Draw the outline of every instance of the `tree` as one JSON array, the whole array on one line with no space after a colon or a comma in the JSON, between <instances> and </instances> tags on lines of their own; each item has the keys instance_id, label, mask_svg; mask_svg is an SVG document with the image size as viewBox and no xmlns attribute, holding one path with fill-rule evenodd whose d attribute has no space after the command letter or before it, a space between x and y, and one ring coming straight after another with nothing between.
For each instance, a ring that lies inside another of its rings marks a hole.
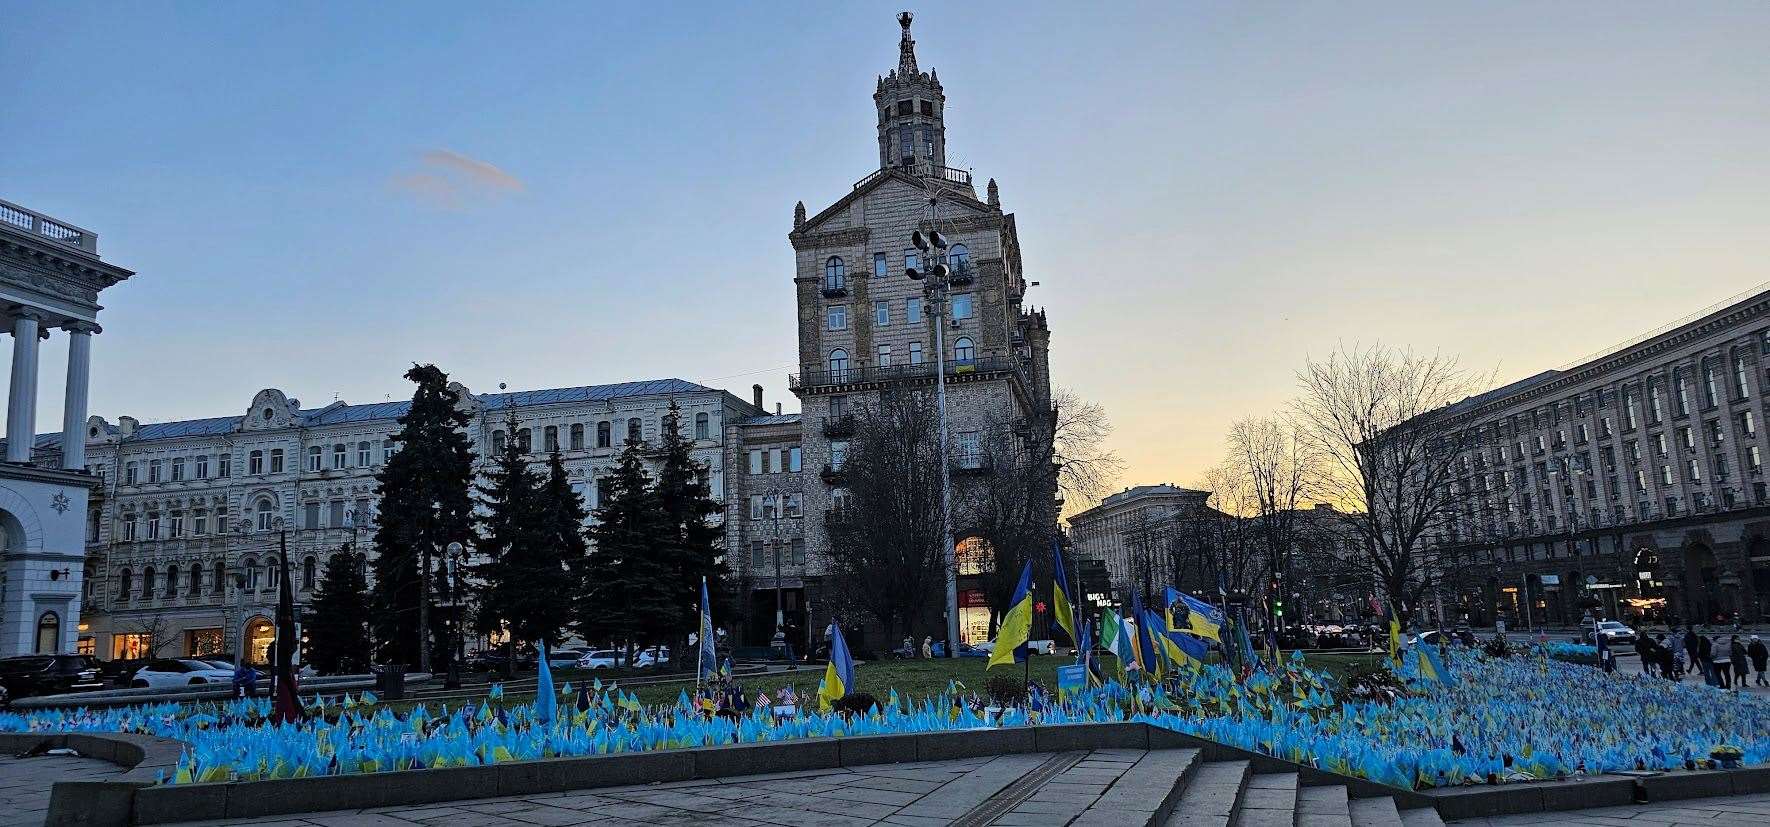
<instances>
[{"instance_id":1,"label":"tree","mask_svg":"<svg viewBox=\"0 0 1770 827\"><path fill-rule=\"evenodd\" d=\"M601 480L601 499L589 535L592 545L575 612L580 634L589 641L613 640L626 644L629 656L638 645L662 641L679 617L679 607L671 587L671 570L658 553L666 527L656 493L647 476L641 442L629 441L613 471Z\"/></svg>"},{"instance_id":2,"label":"tree","mask_svg":"<svg viewBox=\"0 0 1770 827\"><path fill-rule=\"evenodd\" d=\"M838 601L859 607L884 627L885 640L894 640L897 629L909 630L933 591L944 582L943 530L940 515L940 448L937 416L926 394L912 389L881 392L877 405L860 410L845 462L833 471L841 475L846 493L825 521L830 540L830 581L844 592Z\"/></svg>"},{"instance_id":3,"label":"tree","mask_svg":"<svg viewBox=\"0 0 1770 827\"><path fill-rule=\"evenodd\" d=\"M369 630L371 618L367 582L360 564L361 556L346 547L330 556L318 587L303 620L303 628L309 640L307 659L322 674L353 674L367 671L371 652Z\"/></svg>"},{"instance_id":4,"label":"tree","mask_svg":"<svg viewBox=\"0 0 1770 827\"><path fill-rule=\"evenodd\" d=\"M441 552L452 542L469 543L473 537L473 455L465 431L471 415L459 407L462 393L449 383L447 374L432 365L415 365L404 376L417 385L409 411L397 419L400 429L391 437L400 447L376 474L381 507L373 541L375 549L372 601L375 634L381 661L416 666L421 663L421 647L428 646L440 670L450 657L443 620L431 607L459 585L448 582ZM420 632L420 615L428 614L430 629ZM427 591L420 573L429 570Z\"/></svg>"},{"instance_id":5,"label":"tree","mask_svg":"<svg viewBox=\"0 0 1770 827\"><path fill-rule=\"evenodd\" d=\"M1254 539L1259 545L1262 561L1263 588L1275 623L1282 624L1281 604L1290 588L1291 561L1299 543L1303 501L1320 470L1319 454L1293 423L1277 418L1246 418L1233 424L1229 436L1229 464L1244 482L1254 511L1237 515L1250 521Z\"/></svg>"},{"instance_id":6,"label":"tree","mask_svg":"<svg viewBox=\"0 0 1770 827\"><path fill-rule=\"evenodd\" d=\"M557 450L550 455L546 480L530 468L523 441L508 438L479 489L480 496L480 535L476 549L482 562L474 568L481 582L481 626L498 621L510 632L512 640L556 642L570 612L573 583L570 555L581 554L584 544L581 534L584 513L576 492L572 491ZM507 427L508 434L518 433L513 416ZM575 515L577 519L562 527L558 521Z\"/></svg>"},{"instance_id":7,"label":"tree","mask_svg":"<svg viewBox=\"0 0 1770 827\"><path fill-rule=\"evenodd\" d=\"M1358 561L1405 622L1439 570L1427 538L1451 523L1457 507L1454 464L1473 439L1473 433L1460 427L1452 405L1473 395L1485 382L1459 366L1455 358L1376 346L1364 348L1342 346L1324 360L1309 360L1298 375L1302 393L1292 409L1296 423L1324 464L1316 482L1324 500L1349 507L1342 521L1363 552Z\"/></svg>"},{"instance_id":8,"label":"tree","mask_svg":"<svg viewBox=\"0 0 1770 827\"><path fill-rule=\"evenodd\" d=\"M683 639L698 628L700 584L704 578L716 603L722 605L727 571L720 546L721 532L708 518L721 512L720 504L712 500L707 468L692 457L693 442L682 435L680 410L673 399L660 425L660 451L662 455L655 490L664 525L661 556L667 565L671 591L678 609L678 617L673 626L677 638Z\"/></svg>"}]
</instances>

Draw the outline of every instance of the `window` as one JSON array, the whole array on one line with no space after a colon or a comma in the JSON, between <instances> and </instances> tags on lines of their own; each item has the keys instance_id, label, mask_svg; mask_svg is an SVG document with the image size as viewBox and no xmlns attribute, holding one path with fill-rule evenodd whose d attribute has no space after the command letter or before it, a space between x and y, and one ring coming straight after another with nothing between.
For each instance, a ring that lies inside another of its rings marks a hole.
<instances>
[{"instance_id":1,"label":"window","mask_svg":"<svg viewBox=\"0 0 1770 827\"><path fill-rule=\"evenodd\" d=\"M133 462L125 462L124 484L129 485L133 485L137 484L138 474L137 463Z\"/></svg>"},{"instance_id":2,"label":"window","mask_svg":"<svg viewBox=\"0 0 1770 827\"><path fill-rule=\"evenodd\" d=\"M231 454L219 454L217 460L217 476L221 478L227 478L231 476Z\"/></svg>"},{"instance_id":3,"label":"window","mask_svg":"<svg viewBox=\"0 0 1770 827\"><path fill-rule=\"evenodd\" d=\"M270 473L282 473L284 470L284 451L281 449L272 449L270 452Z\"/></svg>"},{"instance_id":4,"label":"window","mask_svg":"<svg viewBox=\"0 0 1770 827\"><path fill-rule=\"evenodd\" d=\"M787 449L787 467L784 469L789 472L799 472L801 469L801 449L797 446Z\"/></svg>"},{"instance_id":5,"label":"window","mask_svg":"<svg viewBox=\"0 0 1770 827\"><path fill-rule=\"evenodd\" d=\"M846 374L848 370L848 356L846 351L842 349L835 349L829 354L828 366L832 381L840 382L846 380Z\"/></svg>"},{"instance_id":6,"label":"window","mask_svg":"<svg viewBox=\"0 0 1770 827\"><path fill-rule=\"evenodd\" d=\"M1692 451L1695 447L1695 443L1692 431L1689 427L1681 427L1677 429L1678 438L1685 451Z\"/></svg>"},{"instance_id":7,"label":"window","mask_svg":"<svg viewBox=\"0 0 1770 827\"><path fill-rule=\"evenodd\" d=\"M908 347L909 365L918 365L922 364L924 360L921 342L911 342Z\"/></svg>"},{"instance_id":8,"label":"window","mask_svg":"<svg viewBox=\"0 0 1770 827\"><path fill-rule=\"evenodd\" d=\"M226 533L228 526L228 511L226 507L217 508L214 530L216 534L222 534Z\"/></svg>"},{"instance_id":9,"label":"window","mask_svg":"<svg viewBox=\"0 0 1770 827\"><path fill-rule=\"evenodd\" d=\"M162 462L158 459L149 461L148 468L148 482L151 484L160 482L162 478L161 474L162 470Z\"/></svg>"},{"instance_id":10,"label":"window","mask_svg":"<svg viewBox=\"0 0 1770 827\"><path fill-rule=\"evenodd\" d=\"M185 518L182 512L173 512L170 517L169 528L169 538L177 538L185 536Z\"/></svg>"},{"instance_id":11,"label":"window","mask_svg":"<svg viewBox=\"0 0 1770 827\"><path fill-rule=\"evenodd\" d=\"M334 499L329 502L329 527L334 528L341 528L346 527L346 505L344 500L340 499Z\"/></svg>"},{"instance_id":12,"label":"window","mask_svg":"<svg viewBox=\"0 0 1770 827\"><path fill-rule=\"evenodd\" d=\"M908 298L905 304L905 315L906 323L913 324L919 324L923 322L923 299L919 298Z\"/></svg>"},{"instance_id":13,"label":"window","mask_svg":"<svg viewBox=\"0 0 1770 827\"><path fill-rule=\"evenodd\" d=\"M1706 406L1711 408L1717 406L1719 401L1718 372L1715 359L1705 359L1702 367L1703 373L1703 379L1704 397Z\"/></svg>"},{"instance_id":14,"label":"window","mask_svg":"<svg viewBox=\"0 0 1770 827\"><path fill-rule=\"evenodd\" d=\"M302 565L301 588L305 590L313 590L315 587L317 563L314 557L311 556L304 558Z\"/></svg>"},{"instance_id":15,"label":"window","mask_svg":"<svg viewBox=\"0 0 1770 827\"><path fill-rule=\"evenodd\" d=\"M208 512L203 509L199 509L194 512L193 521L193 534L197 536L202 536L208 534Z\"/></svg>"},{"instance_id":16,"label":"window","mask_svg":"<svg viewBox=\"0 0 1770 827\"><path fill-rule=\"evenodd\" d=\"M207 479L209 476L209 457L206 455L197 455L194 461L194 475L196 479Z\"/></svg>"},{"instance_id":17,"label":"window","mask_svg":"<svg viewBox=\"0 0 1770 827\"><path fill-rule=\"evenodd\" d=\"M1650 380L1648 386L1648 392L1650 404L1650 423L1657 423L1663 420L1663 409L1660 389L1657 382Z\"/></svg>"},{"instance_id":18,"label":"window","mask_svg":"<svg viewBox=\"0 0 1770 827\"><path fill-rule=\"evenodd\" d=\"M1692 458L1687 461L1687 466L1688 478L1693 482L1701 482L1702 476L1699 460Z\"/></svg>"},{"instance_id":19,"label":"window","mask_svg":"<svg viewBox=\"0 0 1770 827\"><path fill-rule=\"evenodd\" d=\"M711 439L710 430L710 415L705 412L697 412L694 419L695 437L696 440L707 440Z\"/></svg>"},{"instance_id":20,"label":"window","mask_svg":"<svg viewBox=\"0 0 1770 827\"><path fill-rule=\"evenodd\" d=\"M311 530L320 528L320 504L317 502L310 502L303 505L303 528Z\"/></svg>"},{"instance_id":21,"label":"window","mask_svg":"<svg viewBox=\"0 0 1770 827\"><path fill-rule=\"evenodd\" d=\"M558 430L557 426L548 425L544 429L543 438L544 450L549 453L555 452L559 450L559 445Z\"/></svg>"},{"instance_id":22,"label":"window","mask_svg":"<svg viewBox=\"0 0 1770 827\"><path fill-rule=\"evenodd\" d=\"M627 435L626 437L628 442L638 442L642 441L642 426L640 418L629 418L627 421Z\"/></svg>"},{"instance_id":23,"label":"window","mask_svg":"<svg viewBox=\"0 0 1770 827\"><path fill-rule=\"evenodd\" d=\"M502 430L495 430L492 434L492 445L493 453L501 455L505 451L506 445L506 433Z\"/></svg>"},{"instance_id":24,"label":"window","mask_svg":"<svg viewBox=\"0 0 1770 827\"><path fill-rule=\"evenodd\" d=\"M116 597L119 601L128 601L132 596L133 585L132 572L129 568L124 568L119 572L118 581L118 587Z\"/></svg>"},{"instance_id":25,"label":"window","mask_svg":"<svg viewBox=\"0 0 1770 827\"><path fill-rule=\"evenodd\" d=\"M142 599L150 599L155 595L156 585L156 572L153 566L148 566L144 568L142 576Z\"/></svg>"},{"instance_id":26,"label":"window","mask_svg":"<svg viewBox=\"0 0 1770 827\"><path fill-rule=\"evenodd\" d=\"M955 442L956 442L959 466L963 468L981 468L982 461L980 447L979 435L976 431L957 432Z\"/></svg>"},{"instance_id":27,"label":"window","mask_svg":"<svg viewBox=\"0 0 1770 827\"><path fill-rule=\"evenodd\" d=\"M1638 426L1638 415L1635 397L1633 391L1625 391L1624 395L1625 401L1625 414L1626 428L1630 430L1635 430Z\"/></svg>"},{"instance_id":28,"label":"window","mask_svg":"<svg viewBox=\"0 0 1770 827\"><path fill-rule=\"evenodd\" d=\"M273 503L268 499L260 499L256 507L257 528L261 531L267 531L272 528L273 520Z\"/></svg>"},{"instance_id":29,"label":"window","mask_svg":"<svg viewBox=\"0 0 1770 827\"><path fill-rule=\"evenodd\" d=\"M751 564L752 568L762 568L766 566L767 560L763 541L759 540L751 540Z\"/></svg>"},{"instance_id":30,"label":"window","mask_svg":"<svg viewBox=\"0 0 1770 827\"><path fill-rule=\"evenodd\" d=\"M878 367L883 368L892 366L892 349L890 344L882 344L877 346L877 359L876 363Z\"/></svg>"},{"instance_id":31,"label":"window","mask_svg":"<svg viewBox=\"0 0 1770 827\"><path fill-rule=\"evenodd\" d=\"M784 495L783 516L789 518L798 518L803 516L803 495L799 493L789 493Z\"/></svg>"},{"instance_id":32,"label":"window","mask_svg":"<svg viewBox=\"0 0 1770 827\"><path fill-rule=\"evenodd\" d=\"M356 446L356 463L358 467L367 467L371 465L372 461L372 450L370 442L366 441L359 441Z\"/></svg>"},{"instance_id":33,"label":"window","mask_svg":"<svg viewBox=\"0 0 1770 827\"><path fill-rule=\"evenodd\" d=\"M1739 416L1741 431L1744 437L1751 438L1756 436L1755 415L1752 410L1743 411Z\"/></svg>"},{"instance_id":34,"label":"window","mask_svg":"<svg viewBox=\"0 0 1770 827\"><path fill-rule=\"evenodd\" d=\"M1761 453L1759 446L1754 445L1749 447L1747 451L1748 465L1748 469L1751 473L1756 474L1761 473L1762 469Z\"/></svg>"},{"instance_id":35,"label":"window","mask_svg":"<svg viewBox=\"0 0 1770 827\"><path fill-rule=\"evenodd\" d=\"M873 273L874 277L885 277L887 274L887 257L884 252L874 253L873 260Z\"/></svg>"},{"instance_id":36,"label":"window","mask_svg":"<svg viewBox=\"0 0 1770 827\"><path fill-rule=\"evenodd\" d=\"M151 540L159 539L160 535L160 516L158 512L148 512L146 519L146 539Z\"/></svg>"},{"instance_id":37,"label":"window","mask_svg":"<svg viewBox=\"0 0 1770 827\"><path fill-rule=\"evenodd\" d=\"M516 433L517 447L520 452L527 454L533 452L532 430L528 428L521 428Z\"/></svg>"},{"instance_id":38,"label":"window","mask_svg":"<svg viewBox=\"0 0 1770 827\"><path fill-rule=\"evenodd\" d=\"M171 480L176 482L184 480L184 475L186 460L182 457L178 457L171 460L170 470Z\"/></svg>"},{"instance_id":39,"label":"window","mask_svg":"<svg viewBox=\"0 0 1770 827\"><path fill-rule=\"evenodd\" d=\"M322 470L323 465L323 448L317 446L310 446L307 451L307 470L311 472L317 472Z\"/></svg>"},{"instance_id":40,"label":"window","mask_svg":"<svg viewBox=\"0 0 1770 827\"><path fill-rule=\"evenodd\" d=\"M913 142L913 131L906 127L899 130L900 144L900 159L910 159L914 157Z\"/></svg>"},{"instance_id":41,"label":"window","mask_svg":"<svg viewBox=\"0 0 1770 827\"><path fill-rule=\"evenodd\" d=\"M764 453L759 449L753 449L748 452L749 464L749 473L753 475L758 475L763 473L763 459Z\"/></svg>"},{"instance_id":42,"label":"window","mask_svg":"<svg viewBox=\"0 0 1770 827\"><path fill-rule=\"evenodd\" d=\"M879 327L889 326L890 322L890 305L888 301L883 300L875 301L875 325Z\"/></svg>"},{"instance_id":43,"label":"window","mask_svg":"<svg viewBox=\"0 0 1770 827\"><path fill-rule=\"evenodd\" d=\"M167 598L175 598L178 593L178 580L179 570L178 566L174 565L167 569L165 577L165 584L164 593Z\"/></svg>"},{"instance_id":44,"label":"window","mask_svg":"<svg viewBox=\"0 0 1770 827\"><path fill-rule=\"evenodd\" d=\"M950 269L955 273L964 273L969 271L969 254L967 246L963 244L955 244L950 247L948 254L948 261Z\"/></svg>"},{"instance_id":45,"label":"window","mask_svg":"<svg viewBox=\"0 0 1770 827\"><path fill-rule=\"evenodd\" d=\"M1660 470L1660 476L1661 484L1665 486L1670 486L1674 484L1674 479L1671 465L1661 465Z\"/></svg>"},{"instance_id":46,"label":"window","mask_svg":"<svg viewBox=\"0 0 1770 827\"><path fill-rule=\"evenodd\" d=\"M845 462L849 443L845 440L839 440L830 442L831 470L841 470Z\"/></svg>"},{"instance_id":47,"label":"window","mask_svg":"<svg viewBox=\"0 0 1770 827\"><path fill-rule=\"evenodd\" d=\"M801 566L805 564L805 540L802 538L793 538L791 541L791 564Z\"/></svg>"},{"instance_id":48,"label":"window","mask_svg":"<svg viewBox=\"0 0 1770 827\"><path fill-rule=\"evenodd\" d=\"M59 615L54 611L42 613L37 624L34 652L38 654L56 654L60 651L61 625Z\"/></svg>"},{"instance_id":49,"label":"window","mask_svg":"<svg viewBox=\"0 0 1770 827\"><path fill-rule=\"evenodd\" d=\"M226 567L224 561L218 560L213 563L213 575L211 579L211 592L217 595L225 594L226 584Z\"/></svg>"},{"instance_id":50,"label":"window","mask_svg":"<svg viewBox=\"0 0 1770 827\"><path fill-rule=\"evenodd\" d=\"M1663 433L1652 435L1656 457L1665 458L1668 454L1667 442Z\"/></svg>"},{"instance_id":51,"label":"window","mask_svg":"<svg viewBox=\"0 0 1770 827\"><path fill-rule=\"evenodd\" d=\"M1743 348L1735 348L1732 355L1733 361L1734 395L1736 399L1746 399L1749 395L1749 384L1747 374L1747 367L1745 351Z\"/></svg>"},{"instance_id":52,"label":"window","mask_svg":"<svg viewBox=\"0 0 1770 827\"><path fill-rule=\"evenodd\" d=\"M905 251L904 255L906 271L919 269L919 256L918 251L912 249Z\"/></svg>"},{"instance_id":53,"label":"window","mask_svg":"<svg viewBox=\"0 0 1770 827\"><path fill-rule=\"evenodd\" d=\"M189 576L189 583L187 589L187 595L193 598L198 597L202 591L203 567L199 564L194 564L190 567Z\"/></svg>"},{"instance_id":54,"label":"window","mask_svg":"<svg viewBox=\"0 0 1770 827\"><path fill-rule=\"evenodd\" d=\"M750 495L750 520L763 520L764 506L763 502L765 498L761 495Z\"/></svg>"},{"instance_id":55,"label":"window","mask_svg":"<svg viewBox=\"0 0 1770 827\"><path fill-rule=\"evenodd\" d=\"M968 364L975 361L975 350L972 340L968 337L960 337L955 341L954 350L955 361L961 364Z\"/></svg>"},{"instance_id":56,"label":"window","mask_svg":"<svg viewBox=\"0 0 1770 827\"><path fill-rule=\"evenodd\" d=\"M397 441L390 439L382 440L382 461L384 463L392 459L397 450Z\"/></svg>"},{"instance_id":57,"label":"window","mask_svg":"<svg viewBox=\"0 0 1770 827\"><path fill-rule=\"evenodd\" d=\"M611 424L609 421L600 421L597 426L597 438L596 447L601 448L610 448L612 443Z\"/></svg>"},{"instance_id":58,"label":"window","mask_svg":"<svg viewBox=\"0 0 1770 827\"><path fill-rule=\"evenodd\" d=\"M570 450L577 451L582 451L585 447L585 431L583 423L574 423L570 426L569 437Z\"/></svg>"},{"instance_id":59,"label":"window","mask_svg":"<svg viewBox=\"0 0 1770 827\"><path fill-rule=\"evenodd\" d=\"M242 560L241 564L245 580L244 589L248 591L254 591L258 590L260 573L255 558L247 557Z\"/></svg>"},{"instance_id":60,"label":"window","mask_svg":"<svg viewBox=\"0 0 1770 827\"><path fill-rule=\"evenodd\" d=\"M934 138L932 130L927 127L920 128L924 152L924 156L932 160L934 156Z\"/></svg>"},{"instance_id":61,"label":"window","mask_svg":"<svg viewBox=\"0 0 1770 827\"><path fill-rule=\"evenodd\" d=\"M1725 454L1716 453L1714 456L1713 470L1717 481L1725 481L1728 477L1728 466Z\"/></svg>"},{"instance_id":62,"label":"window","mask_svg":"<svg viewBox=\"0 0 1770 827\"><path fill-rule=\"evenodd\" d=\"M824 289L830 291L843 290L846 286L846 277L845 264L842 258L838 256L832 256L826 260L824 283Z\"/></svg>"},{"instance_id":63,"label":"window","mask_svg":"<svg viewBox=\"0 0 1770 827\"><path fill-rule=\"evenodd\" d=\"M952 316L954 320L961 320L971 318L972 314L972 296L968 294L953 295L952 304L953 311Z\"/></svg>"},{"instance_id":64,"label":"window","mask_svg":"<svg viewBox=\"0 0 1770 827\"><path fill-rule=\"evenodd\" d=\"M1678 415L1683 416L1689 414L1688 382L1682 370L1675 372L1674 384L1675 382L1676 410Z\"/></svg>"},{"instance_id":65,"label":"window","mask_svg":"<svg viewBox=\"0 0 1770 827\"><path fill-rule=\"evenodd\" d=\"M827 330L836 331L846 330L848 326L846 307L842 305L832 305L827 310Z\"/></svg>"}]
</instances>

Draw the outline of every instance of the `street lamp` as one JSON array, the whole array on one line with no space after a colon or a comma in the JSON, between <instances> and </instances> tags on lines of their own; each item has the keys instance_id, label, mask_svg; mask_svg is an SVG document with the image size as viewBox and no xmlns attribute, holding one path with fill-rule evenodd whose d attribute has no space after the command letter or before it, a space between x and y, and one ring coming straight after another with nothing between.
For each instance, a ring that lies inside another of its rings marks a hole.
<instances>
[{"instance_id":1,"label":"street lamp","mask_svg":"<svg viewBox=\"0 0 1770 827\"><path fill-rule=\"evenodd\" d=\"M934 321L935 335L937 404L940 450L941 516L945 585L947 657L956 657L959 636L955 553L950 512L950 471L947 453L948 429L944 369L944 337L945 311L951 274L945 262L947 240L938 230L938 199L931 193L929 197L930 230L926 235L919 230L912 231L911 242L924 256L932 255L931 265L925 268L911 267L905 270L911 280L922 281L928 312Z\"/></svg>"},{"instance_id":2,"label":"street lamp","mask_svg":"<svg viewBox=\"0 0 1770 827\"><path fill-rule=\"evenodd\" d=\"M772 502L772 512L773 538L772 537L776 607L776 631L784 633L784 601L782 579L782 543L781 524L784 508L784 501L778 489L771 489L766 502Z\"/></svg>"},{"instance_id":3,"label":"street lamp","mask_svg":"<svg viewBox=\"0 0 1770 827\"><path fill-rule=\"evenodd\" d=\"M452 634L451 648L455 649L454 656L450 660L445 680L445 688L451 689L460 688L459 663L463 655L464 641L462 626L464 615L460 592L460 585L458 571L459 559L464 551L463 543L455 541L449 543L446 547L447 580L453 616L450 626Z\"/></svg>"}]
</instances>

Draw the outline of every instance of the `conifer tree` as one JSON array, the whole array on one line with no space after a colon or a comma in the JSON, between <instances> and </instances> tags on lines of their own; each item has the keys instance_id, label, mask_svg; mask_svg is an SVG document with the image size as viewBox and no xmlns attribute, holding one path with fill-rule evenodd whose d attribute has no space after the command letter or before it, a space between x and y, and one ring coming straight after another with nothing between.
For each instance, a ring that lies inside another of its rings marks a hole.
<instances>
[{"instance_id":1,"label":"conifer tree","mask_svg":"<svg viewBox=\"0 0 1770 827\"><path fill-rule=\"evenodd\" d=\"M447 581L443 552L450 542L470 543L473 538L473 455L465 430L472 417L458 407L461 393L450 386L447 374L433 365L415 365L404 376L417 385L409 411L397 419L400 429L391 437L399 447L376 475L381 506L374 538L372 606L374 632L381 662L418 666L421 646L430 645L434 669L444 669L450 656L441 612L429 611L430 627L427 634L420 631L421 600L425 592L420 572L429 565L428 608L447 598L453 585Z\"/></svg>"},{"instance_id":2,"label":"conifer tree","mask_svg":"<svg viewBox=\"0 0 1770 827\"><path fill-rule=\"evenodd\" d=\"M720 546L720 530L710 522L710 517L720 512L720 505L711 498L707 468L692 457L693 441L682 434L680 409L673 400L661 422L660 433L661 462L656 485L657 497L665 528L660 537L660 558L668 568L670 596L677 609L671 628L682 639L698 628L699 587L704 576L716 604L722 608L726 568Z\"/></svg>"},{"instance_id":3,"label":"conifer tree","mask_svg":"<svg viewBox=\"0 0 1770 827\"><path fill-rule=\"evenodd\" d=\"M525 444L514 438L507 440L479 490L481 497L480 537L476 549L483 562L475 568L481 579L481 623L501 622L515 640L556 642L569 616L573 586L562 541L580 550L583 546L582 538L563 537L554 522L563 510L580 516L577 531L581 531L581 505L573 513L569 499L575 499L557 451L550 457L548 478L531 470ZM506 432L518 434L517 422L511 418ZM557 493L555 482L565 491Z\"/></svg>"},{"instance_id":4,"label":"conifer tree","mask_svg":"<svg viewBox=\"0 0 1770 827\"><path fill-rule=\"evenodd\" d=\"M650 484L641 452L642 443L629 441L616 467L601 482L600 504L595 513L597 521L588 534L594 545L588 561L576 611L580 633L589 641L611 640L625 644L630 657L635 646L664 640L677 614L670 585L671 571L658 554L658 539L666 530L656 492Z\"/></svg>"},{"instance_id":5,"label":"conifer tree","mask_svg":"<svg viewBox=\"0 0 1770 827\"><path fill-rule=\"evenodd\" d=\"M360 566L361 556L347 547L331 555L303 622L303 627L309 639L308 661L322 674L355 674L367 671L371 652L369 599L366 579Z\"/></svg>"}]
</instances>

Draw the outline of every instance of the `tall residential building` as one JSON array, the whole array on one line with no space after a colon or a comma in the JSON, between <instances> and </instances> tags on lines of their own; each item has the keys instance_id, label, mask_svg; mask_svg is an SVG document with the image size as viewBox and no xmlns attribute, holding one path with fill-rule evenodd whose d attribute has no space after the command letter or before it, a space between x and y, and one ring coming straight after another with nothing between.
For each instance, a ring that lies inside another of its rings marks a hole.
<instances>
[{"instance_id":1,"label":"tall residential building","mask_svg":"<svg viewBox=\"0 0 1770 827\"><path fill-rule=\"evenodd\" d=\"M1049 332L1044 314L1025 305L1027 291L1013 214L1005 212L993 179L980 199L969 172L947 166L946 97L937 73L919 68L909 13L904 13L896 68L877 79L872 96L879 164L832 204L810 215L797 204L789 240L794 250L800 372L788 378L802 414L737 423L742 456L727 454L741 473L732 474L734 519L729 522L728 547L741 552L737 573L750 598L746 638L761 643L774 633L777 555L787 623L798 629L821 629L829 615L820 612L830 543L825 518L844 503L843 465L856 414L893 389L934 390L937 340L943 342L951 437L958 486L982 469L983 445L1008 429L1050 429L1052 420L1048 359ZM921 283L906 276L906 270L932 264L911 242L911 232L937 229L950 240L945 262L955 275L941 338ZM987 634L989 612L979 592L962 584L960 618L966 636ZM962 513L954 518L962 556L970 558L966 526ZM940 606L930 606L933 625L918 630L940 636Z\"/></svg>"},{"instance_id":2,"label":"tall residential building","mask_svg":"<svg viewBox=\"0 0 1770 827\"><path fill-rule=\"evenodd\" d=\"M100 291L132 276L132 272L100 260L96 234L8 202L0 201L0 298L14 339L8 392L5 461L0 467L0 656L62 652L72 649L82 608L84 548L82 531L94 482L84 451L92 336L97 333ZM68 355L61 432L39 436L36 429L40 340L65 339ZM39 448L56 450L52 456L38 456Z\"/></svg>"},{"instance_id":3,"label":"tall residential building","mask_svg":"<svg viewBox=\"0 0 1770 827\"><path fill-rule=\"evenodd\" d=\"M1770 292L1757 292L1687 317L1617 349L1567 368L1541 373L1448 407L1468 445L1455 466L1461 511L1438 538L1458 610L1479 624L1500 618L1570 624L1591 607L1613 616L1711 621L1731 614L1756 623L1770 618L1770 495L1765 474L1765 391L1770 376Z\"/></svg>"}]
</instances>

